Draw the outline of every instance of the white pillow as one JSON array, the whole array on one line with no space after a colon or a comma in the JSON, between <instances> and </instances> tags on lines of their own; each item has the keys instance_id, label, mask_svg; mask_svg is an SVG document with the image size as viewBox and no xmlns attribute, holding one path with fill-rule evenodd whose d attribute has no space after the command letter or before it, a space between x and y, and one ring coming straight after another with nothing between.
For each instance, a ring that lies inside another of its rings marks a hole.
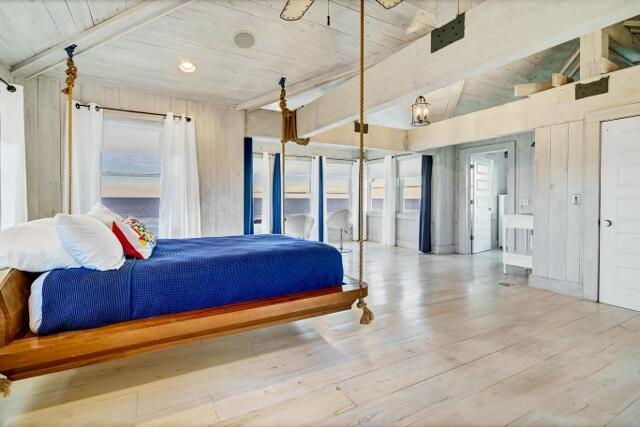
<instances>
[{"instance_id":1,"label":"white pillow","mask_svg":"<svg viewBox=\"0 0 640 427\"><path fill-rule=\"evenodd\" d=\"M101 222L110 230L114 221L118 222L124 219L119 215L101 204L97 204L86 214L97 219Z\"/></svg>"},{"instance_id":2,"label":"white pillow","mask_svg":"<svg viewBox=\"0 0 640 427\"><path fill-rule=\"evenodd\" d=\"M77 215L57 214L54 219L55 228L66 251L70 253L82 267L101 271L119 269L125 262L122 247L115 235L98 220L88 215Z\"/></svg>"},{"instance_id":3,"label":"white pillow","mask_svg":"<svg viewBox=\"0 0 640 427\"><path fill-rule=\"evenodd\" d=\"M26 223L0 231L0 269L7 268L13 268L27 272L43 272L56 269L76 268L80 267L79 263L65 250L53 224L53 218L47 218Z\"/></svg>"}]
</instances>

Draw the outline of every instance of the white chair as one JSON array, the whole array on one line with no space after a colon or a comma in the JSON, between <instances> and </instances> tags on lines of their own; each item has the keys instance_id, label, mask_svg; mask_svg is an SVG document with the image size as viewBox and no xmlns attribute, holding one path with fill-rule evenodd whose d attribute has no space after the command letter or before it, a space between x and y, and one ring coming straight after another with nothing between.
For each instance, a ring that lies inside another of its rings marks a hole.
<instances>
[{"instance_id":1,"label":"white chair","mask_svg":"<svg viewBox=\"0 0 640 427\"><path fill-rule=\"evenodd\" d=\"M310 236L311 230L315 222L315 219L308 215L296 215L289 217L285 218L285 234L294 237L307 240Z\"/></svg>"},{"instance_id":2,"label":"white chair","mask_svg":"<svg viewBox=\"0 0 640 427\"><path fill-rule=\"evenodd\" d=\"M339 238L340 245L339 248L342 253L348 253L352 250L343 248L343 238L348 235L351 227L351 212L347 209L342 209L331 214L327 220L327 227L330 240L335 236Z\"/></svg>"}]
</instances>

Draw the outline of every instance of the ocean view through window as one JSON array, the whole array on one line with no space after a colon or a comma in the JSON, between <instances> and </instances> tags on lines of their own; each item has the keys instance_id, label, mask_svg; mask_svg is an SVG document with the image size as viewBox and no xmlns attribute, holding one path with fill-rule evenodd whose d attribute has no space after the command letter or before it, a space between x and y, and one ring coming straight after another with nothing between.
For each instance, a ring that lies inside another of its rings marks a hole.
<instances>
[{"instance_id":1,"label":"ocean view through window","mask_svg":"<svg viewBox=\"0 0 640 427\"><path fill-rule=\"evenodd\" d=\"M153 233L157 234L158 228L161 164L159 148L162 125L158 122L104 119L104 142L101 160L101 198L104 205L115 212L124 217L131 215L138 218L149 227Z\"/></svg>"},{"instance_id":2,"label":"ocean view through window","mask_svg":"<svg viewBox=\"0 0 640 427\"><path fill-rule=\"evenodd\" d=\"M310 215L311 164L311 161L294 160L287 158L285 172L285 194L284 213L286 217L303 214Z\"/></svg>"}]
</instances>

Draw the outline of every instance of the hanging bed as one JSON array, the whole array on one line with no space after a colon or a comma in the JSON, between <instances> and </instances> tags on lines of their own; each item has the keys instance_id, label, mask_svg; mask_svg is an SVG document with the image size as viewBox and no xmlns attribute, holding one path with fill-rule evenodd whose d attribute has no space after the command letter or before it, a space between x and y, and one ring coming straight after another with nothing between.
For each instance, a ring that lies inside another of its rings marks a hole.
<instances>
[{"instance_id":1,"label":"hanging bed","mask_svg":"<svg viewBox=\"0 0 640 427\"><path fill-rule=\"evenodd\" d=\"M153 257L148 260L129 260L120 270L107 272L82 269L54 270L44 278L11 269L0 282L0 371L12 381L194 341L350 309L355 301L366 294L366 287L361 291L357 281L343 277L341 255L332 246L278 235L268 236L244 236L160 241ZM42 320L36 325L39 337L29 330L29 313L30 309L32 328L39 312ZM31 295L32 284L39 296ZM34 306L39 298L40 308Z\"/></svg>"},{"instance_id":2,"label":"hanging bed","mask_svg":"<svg viewBox=\"0 0 640 427\"><path fill-rule=\"evenodd\" d=\"M364 118L364 0L360 0L360 112L355 131L359 134L358 205L358 280L343 276L341 253L331 246L282 236L244 236L159 242L155 255L144 262L131 260L117 272L91 271L83 269L53 270L43 277L13 269L0 273L0 394L7 395L12 381L22 379L214 337L351 309L355 301L362 312L360 324L368 324L375 318L366 303L367 285L364 281L364 137L366 125ZM73 86L78 72L73 60L74 44L67 48L66 88L68 121L67 144L67 212L72 213ZM284 77L281 82L280 108L282 112L281 165L282 182L280 197L284 201L285 147L287 141L306 146L310 140L297 137L296 112L287 108ZM400 1L385 2L377 0L386 7L392 7ZM281 229L284 234L284 219L281 214ZM32 327L39 335L30 331L30 310Z\"/></svg>"}]
</instances>

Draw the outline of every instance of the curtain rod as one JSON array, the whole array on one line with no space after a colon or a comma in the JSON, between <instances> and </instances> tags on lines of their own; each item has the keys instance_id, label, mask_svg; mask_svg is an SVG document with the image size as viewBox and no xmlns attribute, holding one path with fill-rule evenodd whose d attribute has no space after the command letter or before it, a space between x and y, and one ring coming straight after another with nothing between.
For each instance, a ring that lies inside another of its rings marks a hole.
<instances>
[{"instance_id":1,"label":"curtain rod","mask_svg":"<svg viewBox=\"0 0 640 427\"><path fill-rule=\"evenodd\" d=\"M416 155L417 156L422 155L419 153L404 153L402 154L392 155L392 157L399 157L412 156ZM373 161L384 160L385 156L382 157L366 159L366 161Z\"/></svg>"},{"instance_id":2,"label":"curtain rod","mask_svg":"<svg viewBox=\"0 0 640 427\"><path fill-rule=\"evenodd\" d=\"M9 83L7 81L0 77L0 81L6 85L6 89L10 92L12 92L12 93L16 91L16 87Z\"/></svg>"},{"instance_id":3,"label":"curtain rod","mask_svg":"<svg viewBox=\"0 0 640 427\"><path fill-rule=\"evenodd\" d=\"M318 157L323 157L324 159L331 160L349 162L353 162L357 159L347 159L335 158L324 156L315 156ZM312 159L312 156L308 156L292 155L287 154L286 156L285 154L285 158L289 157L293 158L306 159ZM252 154L257 155L255 154L260 155L264 153L259 152L255 152ZM275 153L270 153L268 154L272 155Z\"/></svg>"},{"instance_id":4,"label":"curtain rod","mask_svg":"<svg viewBox=\"0 0 640 427\"><path fill-rule=\"evenodd\" d=\"M162 113L157 113L141 111L115 108L96 106L96 112L100 109L111 111L125 112L128 113L142 114L158 116L167 117L167 115ZM82 104L76 103L75 105L77 109L84 107L88 108L91 107L87 104ZM191 121L191 117L186 116L186 121L189 122ZM181 117L179 116L174 116L174 118Z\"/></svg>"}]
</instances>

